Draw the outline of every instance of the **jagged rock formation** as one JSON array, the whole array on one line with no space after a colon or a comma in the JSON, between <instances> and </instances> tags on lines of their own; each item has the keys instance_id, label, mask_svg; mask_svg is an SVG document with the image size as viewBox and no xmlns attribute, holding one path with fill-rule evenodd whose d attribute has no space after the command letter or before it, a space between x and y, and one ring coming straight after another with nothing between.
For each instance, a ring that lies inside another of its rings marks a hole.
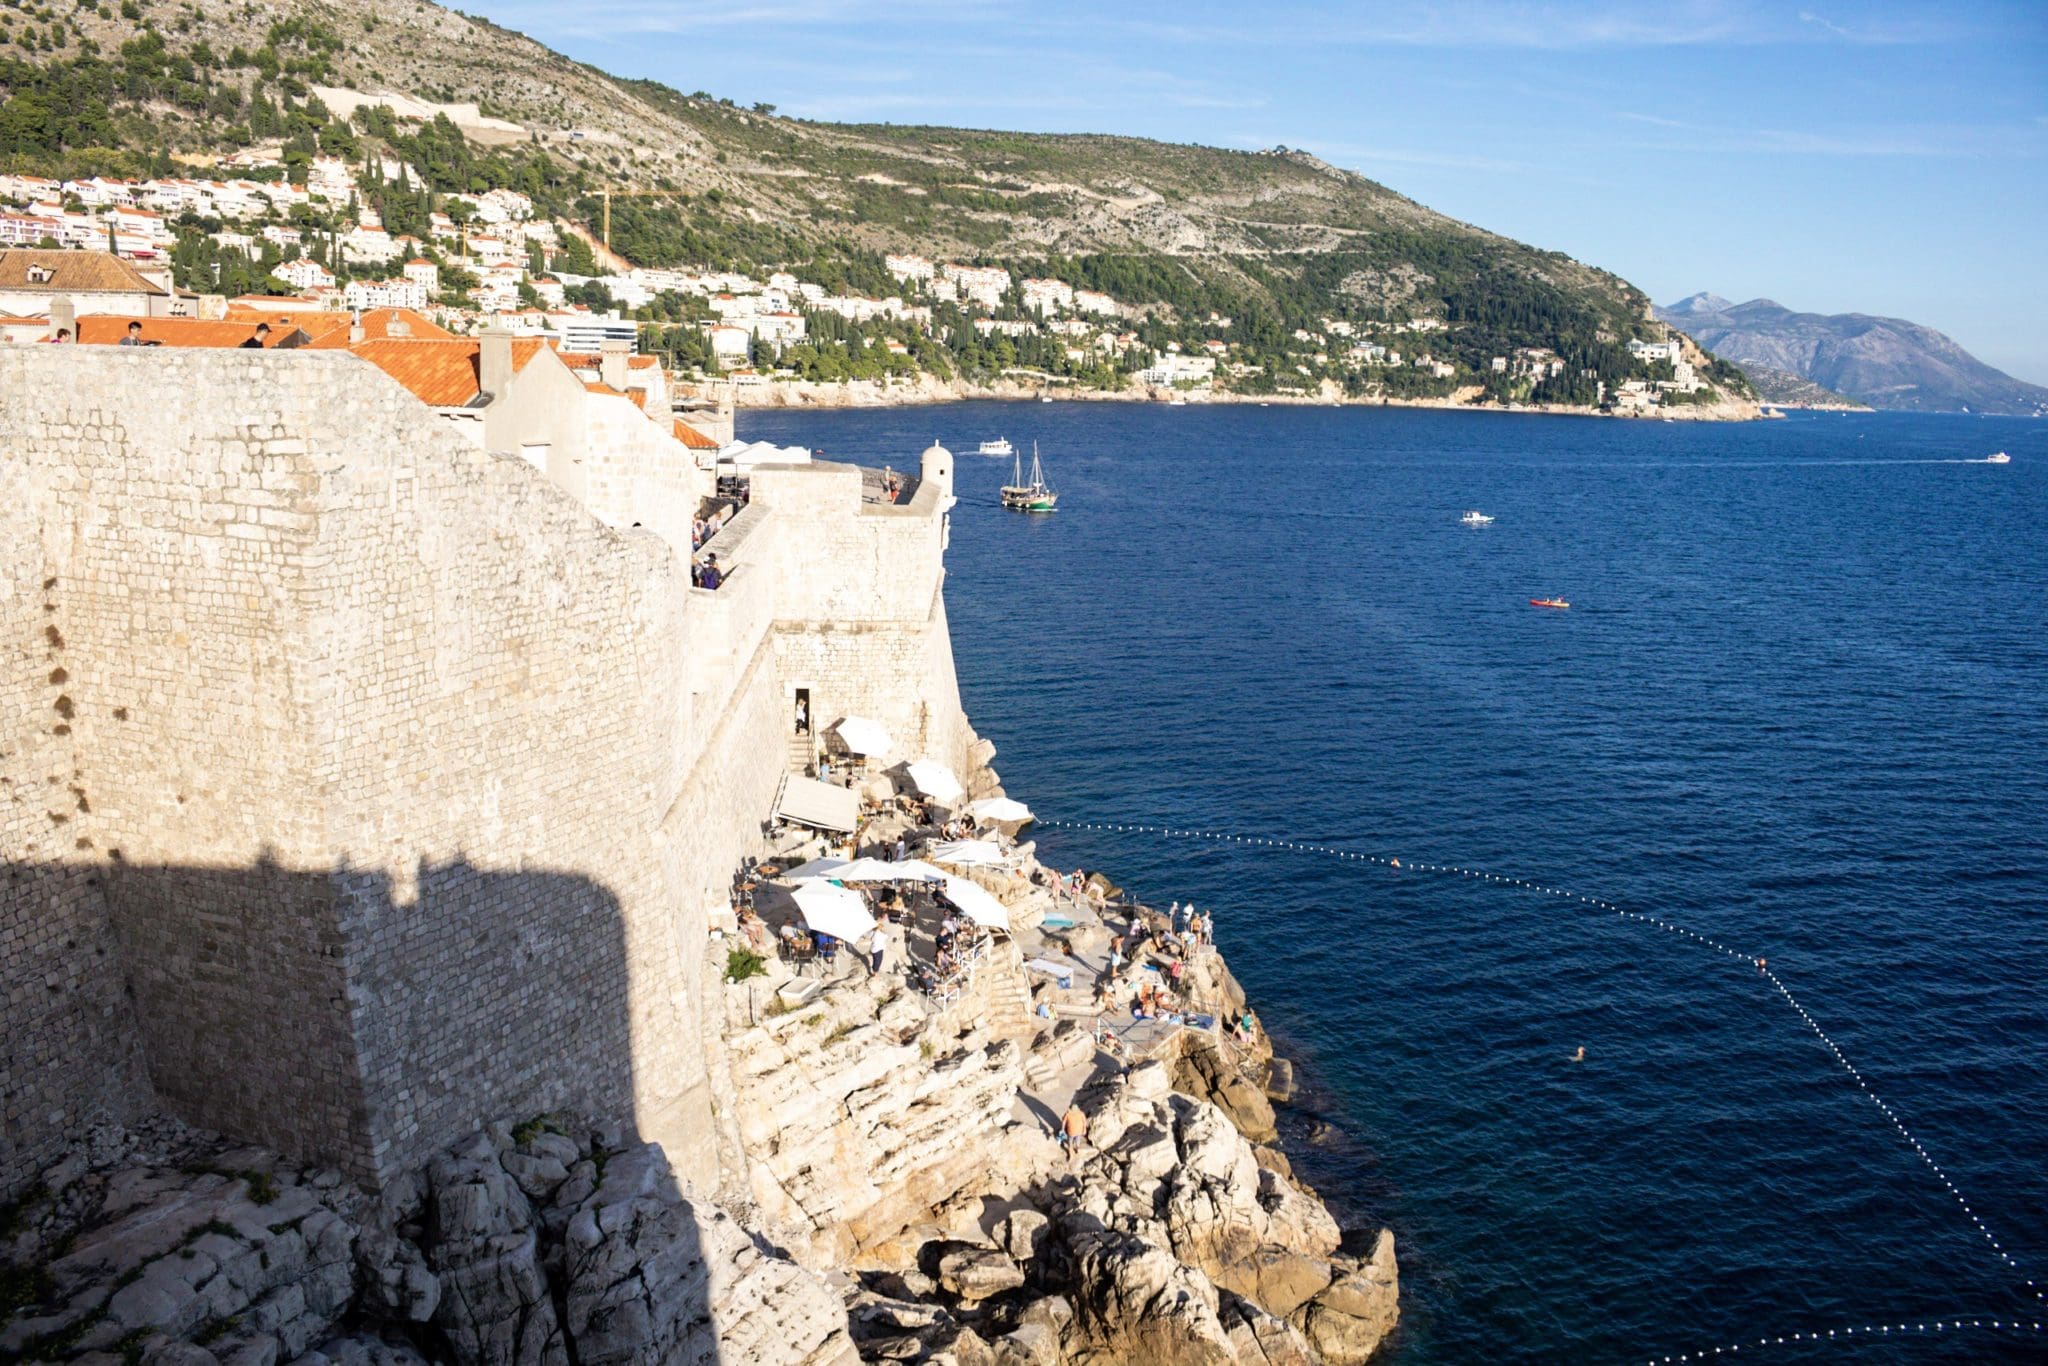
<instances>
[{"instance_id":1,"label":"jagged rock formation","mask_svg":"<svg viewBox=\"0 0 2048 1366\"><path fill-rule=\"evenodd\" d=\"M451 1362L466 1366L608 1366L642 1362L705 1363L736 1360L815 1366L856 1361L839 1298L820 1277L760 1245L721 1208L682 1197L660 1148L561 1121L489 1129L372 1199L331 1170L300 1171L259 1150L228 1148L205 1135L162 1121L59 1163L22 1211L24 1227L7 1249L11 1266L63 1249L8 1287L35 1304L0 1331L0 1355L19 1360L100 1360L94 1352L183 1366Z\"/></svg>"},{"instance_id":2,"label":"jagged rock formation","mask_svg":"<svg viewBox=\"0 0 2048 1366\"><path fill-rule=\"evenodd\" d=\"M803 1007L771 1015L728 1035L739 1136L750 1159L750 1195L766 1219L783 1229L788 1239L824 1258L843 1258L888 1239L972 1185L986 1183L1022 1078L1022 1052L1014 1041L992 1039L973 1008L936 1017L901 983L851 983Z\"/></svg>"}]
</instances>

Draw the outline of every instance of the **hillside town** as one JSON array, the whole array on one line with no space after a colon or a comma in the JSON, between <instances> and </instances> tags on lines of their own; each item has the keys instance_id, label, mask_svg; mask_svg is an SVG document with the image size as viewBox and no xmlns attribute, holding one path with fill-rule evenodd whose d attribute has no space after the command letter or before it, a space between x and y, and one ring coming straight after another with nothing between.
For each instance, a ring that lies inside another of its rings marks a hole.
<instances>
[{"instance_id":1,"label":"hillside town","mask_svg":"<svg viewBox=\"0 0 2048 1366\"><path fill-rule=\"evenodd\" d=\"M429 185L421 170L389 155L318 156L288 169L278 147L245 149L221 158L208 175L60 180L0 173L0 249L102 253L156 289L134 314L222 323L285 315L310 339L380 331L374 315L398 311L441 340L498 332L542 340L561 357L592 356L613 342L671 380L686 423L793 381L897 380L964 369L1048 392L1093 390L1196 401L1232 394L1344 399L1574 402L1637 414L1714 395L1677 338L1628 341L1629 376L1580 369L1548 347L1515 347L1479 356L1442 316L1322 317L1277 334L1267 325L1255 335L1214 309L1192 316L1157 301L1142 303L1055 278L901 252L884 254L869 293L806 278L794 270L632 265L578 225L537 212L533 198L512 188L432 196L417 232L393 231L371 204L383 190ZM11 340L39 340L54 291L27 277L0 284L0 327ZM80 297L71 304L80 314L121 309ZM730 440L730 422L705 428L711 439Z\"/></svg>"}]
</instances>

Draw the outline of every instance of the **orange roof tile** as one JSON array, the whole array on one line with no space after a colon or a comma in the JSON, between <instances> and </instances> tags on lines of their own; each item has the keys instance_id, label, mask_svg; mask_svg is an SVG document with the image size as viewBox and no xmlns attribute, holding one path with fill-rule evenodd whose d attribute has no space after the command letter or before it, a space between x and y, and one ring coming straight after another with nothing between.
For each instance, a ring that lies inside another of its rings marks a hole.
<instances>
[{"instance_id":1,"label":"orange roof tile","mask_svg":"<svg viewBox=\"0 0 2048 1366\"><path fill-rule=\"evenodd\" d=\"M673 425L675 438L688 448L698 450L715 450L720 448L717 441L681 420L674 420Z\"/></svg>"},{"instance_id":2,"label":"orange roof tile","mask_svg":"<svg viewBox=\"0 0 2048 1366\"><path fill-rule=\"evenodd\" d=\"M125 339L130 322L141 322L144 344L189 348L237 348L254 336L257 323L270 321L271 331L262 343L272 349L286 343L288 338L304 335L288 320L259 319L205 320L178 318L155 318L139 319L107 315L90 315L76 319L76 338L80 344L113 345Z\"/></svg>"},{"instance_id":3,"label":"orange roof tile","mask_svg":"<svg viewBox=\"0 0 2048 1366\"><path fill-rule=\"evenodd\" d=\"M386 309L362 310L361 319L365 341L392 337L391 324L395 321L408 325L410 339L448 340L456 336L412 309ZM321 349L335 349L350 346L349 333L355 316L343 309L321 313L317 322L309 320L301 323L312 338L308 345Z\"/></svg>"},{"instance_id":4,"label":"orange roof tile","mask_svg":"<svg viewBox=\"0 0 2048 1366\"><path fill-rule=\"evenodd\" d=\"M163 296L167 291L140 275L131 265L108 252L28 249L0 249L0 288L47 290L54 294L121 292ZM49 280L30 280L31 267L51 272Z\"/></svg>"},{"instance_id":5,"label":"orange roof tile","mask_svg":"<svg viewBox=\"0 0 2048 1366\"><path fill-rule=\"evenodd\" d=\"M573 369L594 369L600 366L602 358L599 354L583 352L560 352L563 363ZM656 367L660 363L656 356L635 354L627 357L628 369L642 370Z\"/></svg>"},{"instance_id":6,"label":"orange roof tile","mask_svg":"<svg viewBox=\"0 0 2048 1366\"><path fill-rule=\"evenodd\" d=\"M434 407L463 407L479 397L480 342L472 338L386 338L357 343L348 347L352 353L384 371L422 401ZM514 373L521 371L543 347L539 339L513 339L512 358Z\"/></svg>"}]
</instances>

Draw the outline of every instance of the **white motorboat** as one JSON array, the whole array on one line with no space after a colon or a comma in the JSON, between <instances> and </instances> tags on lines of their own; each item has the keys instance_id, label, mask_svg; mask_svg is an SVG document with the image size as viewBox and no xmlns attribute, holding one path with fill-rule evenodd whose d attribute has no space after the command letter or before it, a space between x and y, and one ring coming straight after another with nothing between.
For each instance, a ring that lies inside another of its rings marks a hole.
<instances>
[{"instance_id":1,"label":"white motorboat","mask_svg":"<svg viewBox=\"0 0 2048 1366\"><path fill-rule=\"evenodd\" d=\"M1996 464L2010 464L2011 457L2005 452L1999 451L1985 458L1985 463Z\"/></svg>"},{"instance_id":2,"label":"white motorboat","mask_svg":"<svg viewBox=\"0 0 2048 1366\"><path fill-rule=\"evenodd\" d=\"M1476 510L1468 510L1461 517L1461 523L1468 526L1482 526L1490 524L1495 520L1493 516L1485 514Z\"/></svg>"},{"instance_id":3,"label":"white motorboat","mask_svg":"<svg viewBox=\"0 0 2048 1366\"><path fill-rule=\"evenodd\" d=\"M977 455L996 457L1015 455L1014 446L1004 438L1000 437L995 439L982 441L977 448Z\"/></svg>"}]
</instances>

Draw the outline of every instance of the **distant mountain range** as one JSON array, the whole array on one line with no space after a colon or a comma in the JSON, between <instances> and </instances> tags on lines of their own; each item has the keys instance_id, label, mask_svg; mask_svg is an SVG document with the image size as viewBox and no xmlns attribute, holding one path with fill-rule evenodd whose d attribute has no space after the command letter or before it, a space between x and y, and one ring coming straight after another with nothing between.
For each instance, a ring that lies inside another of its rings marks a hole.
<instances>
[{"instance_id":1,"label":"distant mountain range","mask_svg":"<svg viewBox=\"0 0 2048 1366\"><path fill-rule=\"evenodd\" d=\"M1763 402L1779 406L1852 408L1868 412L1870 405L1831 390L1801 376L1752 362L1739 367L1748 377Z\"/></svg>"},{"instance_id":2,"label":"distant mountain range","mask_svg":"<svg viewBox=\"0 0 2048 1366\"><path fill-rule=\"evenodd\" d=\"M1655 311L1659 319L1686 332L1711 353L1742 366L1766 398L1784 402L1815 401L1794 398L1765 372L1778 371L1881 409L1913 411L1967 411L2032 416L2048 416L2048 388L2020 381L1976 359L1943 333L1902 319L1859 314L1826 315L1796 312L1766 298L1738 304L1704 291Z\"/></svg>"}]
</instances>

